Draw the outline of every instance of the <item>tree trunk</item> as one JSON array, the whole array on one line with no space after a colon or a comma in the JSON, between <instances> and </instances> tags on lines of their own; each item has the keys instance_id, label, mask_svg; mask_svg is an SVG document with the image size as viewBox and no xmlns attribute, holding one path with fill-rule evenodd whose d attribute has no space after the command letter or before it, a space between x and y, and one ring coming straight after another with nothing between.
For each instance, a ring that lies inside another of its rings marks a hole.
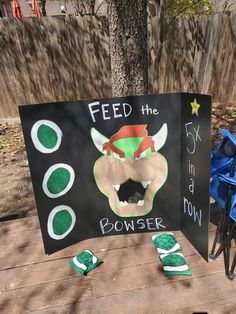
<instances>
[{"instance_id":1,"label":"tree trunk","mask_svg":"<svg viewBox=\"0 0 236 314\"><path fill-rule=\"evenodd\" d=\"M112 88L113 96L121 96L147 94L148 80L147 48L147 0L109 0L109 22L110 44L111 67L112 75Z\"/></svg>"}]
</instances>

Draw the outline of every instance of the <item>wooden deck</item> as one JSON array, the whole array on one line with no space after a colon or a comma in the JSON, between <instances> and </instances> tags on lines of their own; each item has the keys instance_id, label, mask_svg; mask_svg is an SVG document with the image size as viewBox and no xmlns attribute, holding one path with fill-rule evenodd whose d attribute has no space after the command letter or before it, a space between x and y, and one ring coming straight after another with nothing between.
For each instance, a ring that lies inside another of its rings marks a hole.
<instances>
[{"instance_id":1,"label":"wooden deck","mask_svg":"<svg viewBox=\"0 0 236 314\"><path fill-rule=\"evenodd\" d=\"M183 253L194 276L189 277L179 276L167 278L163 275L160 263L150 237L153 233L125 235L86 240L52 255L48 256L44 253L37 217L32 217L0 223L0 312L9 314L18 313L95 313L107 314L170 313L236 313L236 281L229 281L225 276L222 256L216 261L205 262L203 259L180 232L173 232L183 248ZM69 259L85 249L91 249L104 263L86 276L82 277L76 273L68 263ZM210 246L214 235L215 226L211 223L210 230Z\"/></svg>"}]
</instances>

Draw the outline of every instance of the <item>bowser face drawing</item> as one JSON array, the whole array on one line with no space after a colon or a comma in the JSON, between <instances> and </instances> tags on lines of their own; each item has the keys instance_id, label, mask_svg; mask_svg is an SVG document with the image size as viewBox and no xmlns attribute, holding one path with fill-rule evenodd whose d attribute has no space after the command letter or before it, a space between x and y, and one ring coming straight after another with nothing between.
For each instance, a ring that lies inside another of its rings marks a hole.
<instances>
[{"instance_id":1,"label":"bowser face drawing","mask_svg":"<svg viewBox=\"0 0 236 314\"><path fill-rule=\"evenodd\" d=\"M152 210L154 197L157 192L163 185L167 179L168 169L167 162L164 156L157 152L164 145L166 140L168 131L166 122L164 123L159 131L154 136L149 136L145 125L126 125L120 128L120 130L108 139L94 128L91 128L91 136L95 146L104 155L95 162L94 169L94 175L96 183L101 192L108 198L110 207L117 216L124 217L129 217L142 216L147 214Z\"/></svg>"}]
</instances>

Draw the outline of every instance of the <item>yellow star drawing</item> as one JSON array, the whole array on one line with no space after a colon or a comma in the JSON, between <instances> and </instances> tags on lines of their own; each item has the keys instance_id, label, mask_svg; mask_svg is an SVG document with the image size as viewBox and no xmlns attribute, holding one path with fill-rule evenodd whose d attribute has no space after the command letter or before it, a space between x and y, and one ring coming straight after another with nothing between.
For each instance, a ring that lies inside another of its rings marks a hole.
<instances>
[{"instance_id":1,"label":"yellow star drawing","mask_svg":"<svg viewBox=\"0 0 236 314\"><path fill-rule=\"evenodd\" d=\"M192 107L192 115L195 114L198 116L198 111L200 107L200 104L198 104L196 98L194 98L194 101L190 103Z\"/></svg>"}]
</instances>

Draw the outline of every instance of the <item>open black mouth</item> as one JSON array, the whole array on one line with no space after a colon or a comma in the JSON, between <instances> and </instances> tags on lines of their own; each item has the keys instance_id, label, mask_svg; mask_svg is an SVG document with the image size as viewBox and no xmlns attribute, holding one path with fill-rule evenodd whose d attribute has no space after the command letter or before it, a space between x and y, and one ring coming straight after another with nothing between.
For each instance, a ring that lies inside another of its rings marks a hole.
<instances>
[{"instance_id":1,"label":"open black mouth","mask_svg":"<svg viewBox=\"0 0 236 314\"><path fill-rule=\"evenodd\" d=\"M131 203L136 203L140 206L144 205L144 197L146 189L148 186L150 182L136 182L130 179L124 183L120 185L114 185L112 186L116 189L119 200L122 206L124 206Z\"/></svg>"}]
</instances>

